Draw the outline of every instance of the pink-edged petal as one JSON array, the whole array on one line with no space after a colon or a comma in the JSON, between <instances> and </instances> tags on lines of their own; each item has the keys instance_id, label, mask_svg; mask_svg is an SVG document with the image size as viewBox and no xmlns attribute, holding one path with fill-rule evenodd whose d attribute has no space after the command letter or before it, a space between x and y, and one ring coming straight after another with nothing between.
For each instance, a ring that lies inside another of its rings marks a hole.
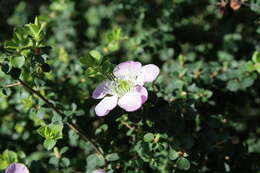
<instances>
[{"instance_id":1,"label":"pink-edged petal","mask_svg":"<svg viewBox=\"0 0 260 173\"><path fill-rule=\"evenodd\" d=\"M11 164L6 170L5 173L29 173L29 171L27 167L23 164L19 163L15 163Z\"/></svg>"},{"instance_id":2,"label":"pink-edged petal","mask_svg":"<svg viewBox=\"0 0 260 173\"><path fill-rule=\"evenodd\" d=\"M106 82L101 83L94 91L92 94L92 98L96 99L100 99L107 95L109 88L108 89L110 82L108 81L104 81Z\"/></svg>"},{"instance_id":3,"label":"pink-edged petal","mask_svg":"<svg viewBox=\"0 0 260 173\"><path fill-rule=\"evenodd\" d=\"M151 82L155 80L159 74L160 70L159 67L155 66L157 65L152 64L148 64L148 65L143 66L141 71L142 71L143 76L144 74L144 82Z\"/></svg>"},{"instance_id":4,"label":"pink-edged petal","mask_svg":"<svg viewBox=\"0 0 260 173\"><path fill-rule=\"evenodd\" d=\"M136 86L135 89L135 91L139 93L141 96L141 98L142 104L146 102L148 98L148 93L146 88L141 86Z\"/></svg>"},{"instance_id":5,"label":"pink-edged petal","mask_svg":"<svg viewBox=\"0 0 260 173\"><path fill-rule=\"evenodd\" d=\"M133 91L134 92L129 92L124 95L120 98L119 97L118 104L118 105L126 111L128 112L132 112L135 111L140 108L142 104L142 100L141 95L139 92Z\"/></svg>"},{"instance_id":6,"label":"pink-edged petal","mask_svg":"<svg viewBox=\"0 0 260 173\"><path fill-rule=\"evenodd\" d=\"M100 104L97 104L95 108L95 113L96 111L97 116L104 116L106 115L113 109L117 106L118 97L116 96L108 96L104 98L98 103Z\"/></svg>"},{"instance_id":7,"label":"pink-edged petal","mask_svg":"<svg viewBox=\"0 0 260 173\"><path fill-rule=\"evenodd\" d=\"M140 62L134 61L127 61L122 63L121 63L115 67L115 70L114 68L113 72L115 76L120 78L129 77L136 77L140 72L142 68L142 64Z\"/></svg>"},{"instance_id":8,"label":"pink-edged petal","mask_svg":"<svg viewBox=\"0 0 260 173\"><path fill-rule=\"evenodd\" d=\"M99 170L96 170L92 173L104 173L106 172L102 169L97 169Z\"/></svg>"}]
</instances>

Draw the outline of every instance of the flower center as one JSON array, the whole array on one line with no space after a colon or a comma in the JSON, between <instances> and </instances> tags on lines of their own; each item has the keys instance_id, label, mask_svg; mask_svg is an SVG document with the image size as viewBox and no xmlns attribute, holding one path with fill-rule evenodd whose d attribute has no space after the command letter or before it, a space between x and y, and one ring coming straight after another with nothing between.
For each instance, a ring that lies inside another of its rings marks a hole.
<instances>
[{"instance_id":1,"label":"flower center","mask_svg":"<svg viewBox=\"0 0 260 173\"><path fill-rule=\"evenodd\" d=\"M119 95L120 96L121 96L130 91L131 91L131 90L134 86L132 82L127 80L118 79L115 81L116 83L113 89L115 93Z\"/></svg>"}]
</instances>

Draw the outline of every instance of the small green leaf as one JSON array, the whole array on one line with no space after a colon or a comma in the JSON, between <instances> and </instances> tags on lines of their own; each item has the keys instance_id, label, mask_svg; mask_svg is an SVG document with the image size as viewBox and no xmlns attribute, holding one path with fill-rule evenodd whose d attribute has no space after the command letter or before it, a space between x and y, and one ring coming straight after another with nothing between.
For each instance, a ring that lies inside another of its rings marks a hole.
<instances>
[{"instance_id":1,"label":"small green leaf","mask_svg":"<svg viewBox=\"0 0 260 173\"><path fill-rule=\"evenodd\" d=\"M11 89L9 88L1 88L2 93L6 96L9 96L11 93Z\"/></svg>"},{"instance_id":2,"label":"small green leaf","mask_svg":"<svg viewBox=\"0 0 260 173\"><path fill-rule=\"evenodd\" d=\"M252 61L250 61L246 63L245 66L246 70L250 72L254 71L255 69L255 67Z\"/></svg>"},{"instance_id":3,"label":"small green leaf","mask_svg":"<svg viewBox=\"0 0 260 173\"><path fill-rule=\"evenodd\" d=\"M97 51L93 50L89 52L88 55L80 58L80 62L83 64L87 65L87 67L93 68L99 65L101 61L101 54Z\"/></svg>"},{"instance_id":4,"label":"small green leaf","mask_svg":"<svg viewBox=\"0 0 260 173\"><path fill-rule=\"evenodd\" d=\"M106 157L107 160L110 161L114 161L119 160L119 155L116 153L111 153L113 154L108 154Z\"/></svg>"},{"instance_id":5,"label":"small green leaf","mask_svg":"<svg viewBox=\"0 0 260 173\"><path fill-rule=\"evenodd\" d=\"M48 150L52 149L55 145L58 139L62 138L62 133L63 125L57 124L51 124L47 125L40 127L37 131L41 136L45 138L44 145L44 147Z\"/></svg>"},{"instance_id":6,"label":"small green leaf","mask_svg":"<svg viewBox=\"0 0 260 173\"><path fill-rule=\"evenodd\" d=\"M41 136L45 138L47 136L45 134L46 126L44 126L40 127L37 131L37 133L41 135Z\"/></svg>"},{"instance_id":7,"label":"small green leaf","mask_svg":"<svg viewBox=\"0 0 260 173\"><path fill-rule=\"evenodd\" d=\"M179 156L178 152L176 152L176 151L172 149L171 151L170 149L169 156L170 160L176 160Z\"/></svg>"},{"instance_id":8,"label":"small green leaf","mask_svg":"<svg viewBox=\"0 0 260 173\"><path fill-rule=\"evenodd\" d=\"M55 165L58 165L59 163L59 158L53 157L51 159L50 157L49 164Z\"/></svg>"},{"instance_id":9,"label":"small green leaf","mask_svg":"<svg viewBox=\"0 0 260 173\"><path fill-rule=\"evenodd\" d=\"M99 76L102 74L96 69L98 68L90 67L89 67L86 72L89 77L94 77Z\"/></svg>"},{"instance_id":10,"label":"small green leaf","mask_svg":"<svg viewBox=\"0 0 260 173\"><path fill-rule=\"evenodd\" d=\"M108 127L108 125L106 124L104 124L102 125L96 129L95 134L96 135L98 135L103 132L107 131Z\"/></svg>"},{"instance_id":11,"label":"small green leaf","mask_svg":"<svg viewBox=\"0 0 260 173\"><path fill-rule=\"evenodd\" d=\"M176 165L177 163L177 168L181 169L182 170L189 170L190 166L190 164L189 160L185 159L187 158L181 157L177 160Z\"/></svg>"},{"instance_id":12,"label":"small green leaf","mask_svg":"<svg viewBox=\"0 0 260 173\"><path fill-rule=\"evenodd\" d=\"M18 157L21 158L25 158L26 156L24 152L22 151L18 151L20 152L17 152Z\"/></svg>"},{"instance_id":13,"label":"small green leaf","mask_svg":"<svg viewBox=\"0 0 260 173\"><path fill-rule=\"evenodd\" d=\"M9 163L7 161L3 160L0 158L0 170L6 169L9 165Z\"/></svg>"},{"instance_id":14,"label":"small green leaf","mask_svg":"<svg viewBox=\"0 0 260 173\"><path fill-rule=\"evenodd\" d=\"M5 150L2 155L3 160L7 161L9 164L13 163L18 161L18 157L16 153L13 151L9 150Z\"/></svg>"},{"instance_id":15,"label":"small green leaf","mask_svg":"<svg viewBox=\"0 0 260 173\"><path fill-rule=\"evenodd\" d=\"M43 31L46 25L47 24L43 22L41 23L36 17L34 24L31 23L26 25L29 29L29 30L28 34L32 36L36 41L40 41L42 39Z\"/></svg>"},{"instance_id":16,"label":"small green leaf","mask_svg":"<svg viewBox=\"0 0 260 173\"><path fill-rule=\"evenodd\" d=\"M69 150L69 147L64 147L60 150L60 154L63 154Z\"/></svg>"},{"instance_id":17,"label":"small green leaf","mask_svg":"<svg viewBox=\"0 0 260 173\"><path fill-rule=\"evenodd\" d=\"M8 50L9 51L13 52L15 50L19 48L19 46L17 45L18 44L12 41L6 41L4 44L4 48Z\"/></svg>"},{"instance_id":18,"label":"small green leaf","mask_svg":"<svg viewBox=\"0 0 260 173\"><path fill-rule=\"evenodd\" d=\"M91 67L95 65L95 63L94 59L90 56L85 56L80 58L80 62L88 67Z\"/></svg>"},{"instance_id":19,"label":"small green leaf","mask_svg":"<svg viewBox=\"0 0 260 173\"><path fill-rule=\"evenodd\" d=\"M103 62L101 66L102 72L103 73L108 74L112 73L112 72L115 67L114 63L113 65L109 60L107 60Z\"/></svg>"},{"instance_id":20,"label":"small green leaf","mask_svg":"<svg viewBox=\"0 0 260 173\"><path fill-rule=\"evenodd\" d=\"M33 24L29 24L27 25L29 28L32 36L37 37L38 33L39 35L40 29L37 25Z\"/></svg>"},{"instance_id":21,"label":"small green leaf","mask_svg":"<svg viewBox=\"0 0 260 173\"><path fill-rule=\"evenodd\" d=\"M59 124L50 124L49 126L51 129L53 133L60 133L62 131L63 127L63 125Z\"/></svg>"},{"instance_id":22,"label":"small green leaf","mask_svg":"<svg viewBox=\"0 0 260 173\"><path fill-rule=\"evenodd\" d=\"M114 52L118 50L119 48L119 43L117 41L113 41L109 43L108 46L109 51Z\"/></svg>"},{"instance_id":23,"label":"small green leaf","mask_svg":"<svg viewBox=\"0 0 260 173\"><path fill-rule=\"evenodd\" d=\"M255 51L252 57L252 60L256 63L260 63L260 52L259 51Z\"/></svg>"},{"instance_id":24,"label":"small green leaf","mask_svg":"<svg viewBox=\"0 0 260 173\"><path fill-rule=\"evenodd\" d=\"M246 88L252 86L254 83L254 78L250 77L248 77L244 78L241 82L241 87Z\"/></svg>"},{"instance_id":25,"label":"small green leaf","mask_svg":"<svg viewBox=\"0 0 260 173\"><path fill-rule=\"evenodd\" d=\"M255 68L259 74L260 72L260 63L256 63L255 66Z\"/></svg>"},{"instance_id":26,"label":"small green leaf","mask_svg":"<svg viewBox=\"0 0 260 173\"><path fill-rule=\"evenodd\" d=\"M144 135L144 141L147 142L152 142L154 138L154 135L152 133L148 133Z\"/></svg>"},{"instance_id":27,"label":"small green leaf","mask_svg":"<svg viewBox=\"0 0 260 173\"><path fill-rule=\"evenodd\" d=\"M44 143L44 147L48 150L51 150L55 145L57 141L52 139L45 139Z\"/></svg>"},{"instance_id":28,"label":"small green leaf","mask_svg":"<svg viewBox=\"0 0 260 173\"><path fill-rule=\"evenodd\" d=\"M61 165L64 167L68 167L70 164L70 160L68 158L64 157L61 159Z\"/></svg>"},{"instance_id":29,"label":"small green leaf","mask_svg":"<svg viewBox=\"0 0 260 173\"><path fill-rule=\"evenodd\" d=\"M61 139L63 135L62 134L63 125L57 124L49 124L51 125L46 125L39 128L37 131L41 136L47 139L52 139L54 140Z\"/></svg>"},{"instance_id":30,"label":"small green leaf","mask_svg":"<svg viewBox=\"0 0 260 173\"><path fill-rule=\"evenodd\" d=\"M11 57L11 61L10 61L13 67L21 68L25 63L25 57L23 56L17 56L15 57Z\"/></svg>"},{"instance_id":31,"label":"small green leaf","mask_svg":"<svg viewBox=\"0 0 260 173\"><path fill-rule=\"evenodd\" d=\"M92 170L93 171L95 169L99 167L101 167L105 165L105 161L103 157L100 155L94 154L92 154L88 156L87 159L87 168Z\"/></svg>"},{"instance_id":32,"label":"small green leaf","mask_svg":"<svg viewBox=\"0 0 260 173\"><path fill-rule=\"evenodd\" d=\"M51 134L52 134L51 138L55 140L60 139L63 137L62 133L63 125L57 124L53 124L49 125L49 126L51 130Z\"/></svg>"},{"instance_id":33,"label":"small green leaf","mask_svg":"<svg viewBox=\"0 0 260 173\"><path fill-rule=\"evenodd\" d=\"M234 92L238 90L239 88L239 84L236 80L232 80L230 81L229 81L227 85L227 89Z\"/></svg>"},{"instance_id":34,"label":"small green leaf","mask_svg":"<svg viewBox=\"0 0 260 173\"><path fill-rule=\"evenodd\" d=\"M101 54L97 51L96 50L92 50L89 52L90 56L94 58L96 62L100 62L101 58Z\"/></svg>"},{"instance_id":35,"label":"small green leaf","mask_svg":"<svg viewBox=\"0 0 260 173\"><path fill-rule=\"evenodd\" d=\"M4 151L2 155L0 155L0 170L7 168L11 163L12 163L18 162L18 157L17 153L16 153L13 151L7 149L7 150Z\"/></svg>"},{"instance_id":36,"label":"small green leaf","mask_svg":"<svg viewBox=\"0 0 260 173\"><path fill-rule=\"evenodd\" d=\"M179 62L182 66L184 64L186 57L184 55L180 54L178 57Z\"/></svg>"}]
</instances>

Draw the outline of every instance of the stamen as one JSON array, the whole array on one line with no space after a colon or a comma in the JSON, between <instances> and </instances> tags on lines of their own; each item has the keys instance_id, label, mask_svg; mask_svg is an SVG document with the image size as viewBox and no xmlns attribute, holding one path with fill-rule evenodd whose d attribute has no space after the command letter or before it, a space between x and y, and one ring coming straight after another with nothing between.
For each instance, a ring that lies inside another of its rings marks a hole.
<instances>
[{"instance_id":1,"label":"stamen","mask_svg":"<svg viewBox=\"0 0 260 173\"><path fill-rule=\"evenodd\" d=\"M117 78L116 77L115 81L111 81L111 85L108 88L110 94L111 92L111 95L115 95L122 96L126 93L131 91L133 89L134 85L134 83L128 80L124 80Z\"/></svg>"}]
</instances>

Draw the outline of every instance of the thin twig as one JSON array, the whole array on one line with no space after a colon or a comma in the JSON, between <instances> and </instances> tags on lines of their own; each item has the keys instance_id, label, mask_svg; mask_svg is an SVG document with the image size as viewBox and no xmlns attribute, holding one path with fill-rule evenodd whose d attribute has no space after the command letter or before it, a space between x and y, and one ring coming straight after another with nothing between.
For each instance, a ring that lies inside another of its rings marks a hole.
<instances>
[{"instance_id":1,"label":"thin twig","mask_svg":"<svg viewBox=\"0 0 260 173\"><path fill-rule=\"evenodd\" d=\"M7 88L14 87L22 84L19 82L17 82L17 83L5 85L4 87Z\"/></svg>"},{"instance_id":2,"label":"thin twig","mask_svg":"<svg viewBox=\"0 0 260 173\"><path fill-rule=\"evenodd\" d=\"M45 97L38 91L33 89L32 87L22 80L20 79L17 80L20 82L13 84L7 85L4 87L10 87L14 86L21 85L25 88L29 90L31 92L39 97L55 111L55 112L64 117L66 117L66 114L65 114L58 109L60 108L58 108ZM76 124L72 123L66 122L66 125L75 132L85 141L90 143L93 147L96 152L96 153L102 155L105 159L103 151L99 149L99 148L92 139L88 138ZM1 66L4 64L0 63L0 67Z\"/></svg>"},{"instance_id":3,"label":"thin twig","mask_svg":"<svg viewBox=\"0 0 260 173\"><path fill-rule=\"evenodd\" d=\"M131 126L127 123L125 122L121 122L121 123L131 130L134 130L135 128Z\"/></svg>"},{"instance_id":4,"label":"thin twig","mask_svg":"<svg viewBox=\"0 0 260 173\"><path fill-rule=\"evenodd\" d=\"M39 97L47 104L57 113L62 116L65 117L66 115L62 112L52 103L38 91L33 89L33 88L28 85L27 83L20 79L18 79L18 80L23 87L27 89L31 92ZM104 155L103 151L99 149L99 148L92 139L88 138L77 125L72 123L66 122L66 125L68 125L68 127L78 134L79 134L80 137L87 142L89 142L93 147L97 153L103 156L105 156Z\"/></svg>"}]
</instances>

